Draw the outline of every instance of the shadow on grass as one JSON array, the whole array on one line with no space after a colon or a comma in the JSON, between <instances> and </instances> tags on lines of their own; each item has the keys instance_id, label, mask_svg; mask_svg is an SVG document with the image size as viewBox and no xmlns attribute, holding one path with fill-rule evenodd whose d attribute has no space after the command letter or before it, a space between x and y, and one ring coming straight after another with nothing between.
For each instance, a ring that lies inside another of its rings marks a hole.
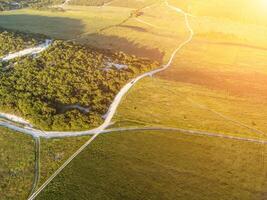
<instances>
[{"instance_id":1,"label":"shadow on grass","mask_svg":"<svg viewBox=\"0 0 267 200\"><path fill-rule=\"evenodd\" d=\"M172 33L173 34L163 33L158 32L160 31L155 31L147 29L142 27L129 25L120 25L117 27L123 28L130 29L137 32L147 33L152 35L155 36L169 38L176 39L180 37L176 34Z\"/></svg>"},{"instance_id":2,"label":"shadow on grass","mask_svg":"<svg viewBox=\"0 0 267 200\"><path fill-rule=\"evenodd\" d=\"M98 48L107 49L113 51L122 51L128 54L133 55L140 57L147 58L157 61L161 63L163 59L165 53L160 50L161 49L155 48L150 48L134 41L127 40L126 38L114 36L108 36L106 35L93 33L89 35L76 41L87 44Z\"/></svg>"},{"instance_id":3,"label":"shadow on grass","mask_svg":"<svg viewBox=\"0 0 267 200\"><path fill-rule=\"evenodd\" d=\"M83 33L84 27L84 26L80 20L64 17L54 17L35 15L16 14L12 15L0 15L0 26L6 28L25 32L32 33L37 33L44 34L53 38L60 39L70 39L75 37L78 35Z\"/></svg>"},{"instance_id":4,"label":"shadow on grass","mask_svg":"<svg viewBox=\"0 0 267 200\"><path fill-rule=\"evenodd\" d=\"M146 32L148 31L144 28L136 26L128 25L119 25L119 27L132 29L132 30L140 32Z\"/></svg>"},{"instance_id":5,"label":"shadow on grass","mask_svg":"<svg viewBox=\"0 0 267 200\"><path fill-rule=\"evenodd\" d=\"M267 85L265 84L267 81L267 75L260 73L255 72L253 73L224 72L209 71L205 70L191 69L187 69L183 67L180 67L179 70L175 69L170 69L161 73L159 77L166 80L174 81L198 85L208 88L208 89L224 91L232 95L239 96L247 97L247 96L263 98L267 98Z\"/></svg>"}]
</instances>

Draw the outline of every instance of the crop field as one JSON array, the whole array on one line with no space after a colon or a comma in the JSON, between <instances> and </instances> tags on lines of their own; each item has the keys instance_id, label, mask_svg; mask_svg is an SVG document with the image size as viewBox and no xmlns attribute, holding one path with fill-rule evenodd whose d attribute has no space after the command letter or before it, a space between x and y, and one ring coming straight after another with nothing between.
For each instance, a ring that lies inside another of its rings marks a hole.
<instances>
[{"instance_id":1,"label":"crop field","mask_svg":"<svg viewBox=\"0 0 267 200\"><path fill-rule=\"evenodd\" d=\"M251 143L241 142L224 139L184 135L174 132L124 132L100 136L95 142L75 159L36 199L86 199L89 197L93 199L144 199L181 199L185 200L200 199L206 200L215 199L238 199L247 200L264 198L266 187L266 146Z\"/></svg>"}]
</instances>

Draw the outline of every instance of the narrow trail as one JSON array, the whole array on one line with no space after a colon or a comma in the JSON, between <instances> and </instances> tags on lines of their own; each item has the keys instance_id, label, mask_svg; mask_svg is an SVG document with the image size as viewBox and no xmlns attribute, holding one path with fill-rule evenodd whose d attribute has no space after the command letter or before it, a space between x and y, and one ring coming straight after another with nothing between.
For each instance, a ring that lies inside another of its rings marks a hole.
<instances>
[{"instance_id":1,"label":"narrow trail","mask_svg":"<svg viewBox=\"0 0 267 200\"><path fill-rule=\"evenodd\" d=\"M10 121L21 124L21 125L25 125L30 126L32 125L27 121L22 118L18 117L18 116L6 113L0 113L0 119L2 119Z\"/></svg>"},{"instance_id":2,"label":"narrow trail","mask_svg":"<svg viewBox=\"0 0 267 200\"><path fill-rule=\"evenodd\" d=\"M69 4L71 0L66 0L59 6L62 7L63 7Z\"/></svg>"},{"instance_id":3,"label":"narrow trail","mask_svg":"<svg viewBox=\"0 0 267 200\"><path fill-rule=\"evenodd\" d=\"M122 99L135 84L142 79L148 76L151 76L155 74L165 70L170 67L177 53L186 45L191 41L194 35L194 32L189 23L188 17L191 15L178 8L171 5L166 1L166 6L175 12L180 13L184 15L185 24L188 30L189 34L188 38L177 47L173 52L168 62L160 68L143 74L133 79L122 88L116 96L110 106L106 115L107 117L102 125L94 129L86 131L76 131L78 132L71 131L67 132L55 131L43 131L33 128L29 126L20 127L8 122L4 122L0 121L0 125L22 133L29 134L38 139L38 143L40 137L50 138L61 137L72 137L84 135L92 135L92 137L82 146L60 167L56 170L52 176L48 178L42 186L36 190L36 185L38 185L39 173L39 157L35 167L36 171L35 178L32 190L32 194L27 200L34 200L37 196L62 170L78 155L102 133L108 133L118 131L126 131L149 130L161 130L178 131L182 133L194 135L200 135L212 137L217 137L236 140L251 142L257 143L266 144L267 142L262 140L245 138L227 135L216 133L203 132L194 130L188 130L176 128L149 127L147 128L129 128L111 129L107 129L110 124L113 117ZM15 56L28 55L24 53L20 53ZM125 23L130 17L125 20L121 23ZM148 8L148 6L142 9Z\"/></svg>"},{"instance_id":4,"label":"narrow trail","mask_svg":"<svg viewBox=\"0 0 267 200\"><path fill-rule=\"evenodd\" d=\"M124 24L130 20L131 19L137 19L137 17L132 16L134 15L129 15L127 18L120 22L116 24L111 25L101 28L95 32L92 33L91 31L83 33L72 39L68 40L69 41L75 41L81 39L85 36L89 36L88 35L99 33L98 34L106 30L113 28L118 27ZM158 4L158 2L154 3L153 3L147 6L140 8L135 11L139 12L137 11L143 11L147 9L151 8ZM109 4L105 4L102 6L100 6L100 8L103 7L110 6L108 5L110 4L114 2L115 1L117 0L115 0L110 2L109 3Z\"/></svg>"},{"instance_id":5,"label":"narrow trail","mask_svg":"<svg viewBox=\"0 0 267 200\"><path fill-rule=\"evenodd\" d=\"M127 128L121 128L107 129L102 132L103 134L107 134L115 132L120 132L143 131L170 131L177 132L188 135L200 136L204 136L221 138L233 140L248 142L253 143L263 144L267 144L267 141L265 140L256 139L252 138L246 138L235 136L217 133L209 132L205 131L191 130L178 128L166 127L147 127L141 128L137 127L129 128L125 127Z\"/></svg>"},{"instance_id":6,"label":"narrow trail","mask_svg":"<svg viewBox=\"0 0 267 200\"><path fill-rule=\"evenodd\" d=\"M183 12L178 9L179 10L175 10L176 12L184 14L185 22L185 24L189 32L189 36L188 39L181 43L173 52L168 62L160 68L151 71L143 74L133 79L124 86L115 97L106 114L106 118L103 124L98 127L97 128L85 131L43 131L26 126L27 127L19 127L13 124L6 122L0 122L0 126L3 126L14 130L20 132L27 134L29 134L35 137L43 137L47 138L56 137L63 137L76 136L83 135L98 134L108 127L122 99L135 84L142 79L146 77L152 76L155 74L165 70L171 65L176 55L180 49L181 49L192 40L194 33L189 23L189 20L187 14Z\"/></svg>"},{"instance_id":7,"label":"narrow trail","mask_svg":"<svg viewBox=\"0 0 267 200\"><path fill-rule=\"evenodd\" d=\"M249 130L261 135L266 135L265 132L262 131L252 127L246 124L231 118L232 117L229 117L219 112L209 108L207 106L196 102L190 98L187 98L188 101L195 105L199 108L206 110L213 113L218 116L227 121L237 125L244 128L249 129Z\"/></svg>"},{"instance_id":8,"label":"narrow trail","mask_svg":"<svg viewBox=\"0 0 267 200\"><path fill-rule=\"evenodd\" d=\"M190 133L196 135L208 135L216 137L222 137L236 139L244 141L248 141L249 140L254 141L254 140L262 143L266 143L267 141L265 140L257 139L242 137L238 137L238 138L234 136L233 137L230 135L235 135L235 133L227 133L223 134L214 132L203 131L197 130L188 129L184 129L173 127L139 127L135 128L129 127L125 127L123 128L105 129L100 132L101 134L103 133L104 134L116 131L122 131L141 130L173 130L185 133ZM61 135L48 135L40 131L40 134L38 135L33 135L34 138L40 138L38 137L50 139L55 138L75 137L82 136L95 135L95 133L91 132L79 132L79 134ZM16 131L18 130L11 127L8 128ZM23 133L22 129L21 131L17 131L19 132ZM256 133L252 130L253 132L251 133ZM1 122L0 124L1 126Z\"/></svg>"},{"instance_id":9,"label":"narrow trail","mask_svg":"<svg viewBox=\"0 0 267 200\"><path fill-rule=\"evenodd\" d=\"M112 0L108 2L103 4L103 6L108 6L112 4L112 3L116 1L117 0Z\"/></svg>"},{"instance_id":10,"label":"narrow trail","mask_svg":"<svg viewBox=\"0 0 267 200\"><path fill-rule=\"evenodd\" d=\"M131 88L139 81L145 77L154 75L155 74L165 70L171 65L175 56L178 52L181 49L192 40L194 33L194 32L189 23L188 15L186 13L179 9L179 11L177 8L176 12L181 13L184 15L186 27L187 27L189 32L189 36L188 39L181 44L175 49L170 58L167 64L162 66L161 68L143 74L134 79L125 85L116 96L109 109L107 113L107 116L103 124L97 128L91 131L95 132L95 133L91 139L89 140L70 157L52 176L48 178L46 182L35 192L33 194L28 200L33 200L61 171L79 154L92 142L97 138L99 134L103 132L110 124L113 117L122 99ZM56 132L52 132L48 133L47 131L48 134L52 133ZM169 4L166 5L169 7Z\"/></svg>"},{"instance_id":11,"label":"narrow trail","mask_svg":"<svg viewBox=\"0 0 267 200\"><path fill-rule=\"evenodd\" d=\"M35 192L38 186L40 175L40 138L38 137L33 138L35 139L35 161L34 174L34 178L32 187L31 191L29 195L30 196Z\"/></svg>"},{"instance_id":12,"label":"narrow trail","mask_svg":"<svg viewBox=\"0 0 267 200\"><path fill-rule=\"evenodd\" d=\"M25 56L30 55L35 55L40 53L44 51L52 44L52 40L46 40L45 42L35 47L29 48L13 53L11 53L1 58L0 57L0 62L6 62L16 58Z\"/></svg>"},{"instance_id":13,"label":"narrow trail","mask_svg":"<svg viewBox=\"0 0 267 200\"><path fill-rule=\"evenodd\" d=\"M139 22L144 24L153 28L161 29L162 28L158 26L151 23L145 21L139 18L135 18L135 20Z\"/></svg>"},{"instance_id":14,"label":"narrow trail","mask_svg":"<svg viewBox=\"0 0 267 200\"><path fill-rule=\"evenodd\" d=\"M262 136L266 136L266 133L260 130L250 126L244 123L234 119L219 112L215 110L211 109L205 105L195 101L191 98L183 96L179 94L173 93L175 92L168 88L163 86L161 88L169 92L173 95L175 95L181 98L182 97L192 105L203 110L209 111L210 112L216 115L224 120L229 123L229 122L236 125L237 126L245 128L253 132L254 133L258 134Z\"/></svg>"}]
</instances>

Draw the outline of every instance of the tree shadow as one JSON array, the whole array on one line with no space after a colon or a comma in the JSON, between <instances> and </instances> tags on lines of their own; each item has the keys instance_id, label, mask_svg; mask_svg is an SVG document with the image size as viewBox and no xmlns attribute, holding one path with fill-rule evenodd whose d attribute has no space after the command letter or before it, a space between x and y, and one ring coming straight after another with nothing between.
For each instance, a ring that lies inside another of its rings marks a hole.
<instances>
[{"instance_id":1,"label":"tree shadow","mask_svg":"<svg viewBox=\"0 0 267 200\"><path fill-rule=\"evenodd\" d=\"M139 57L148 58L159 62L162 63L165 53L160 50L161 49L155 48L150 48L134 41L132 40L127 40L127 39L123 37L113 36L109 36L101 34L94 33L76 41L83 43L102 49L107 49L113 51L122 51L128 54L137 56Z\"/></svg>"},{"instance_id":2,"label":"tree shadow","mask_svg":"<svg viewBox=\"0 0 267 200\"><path fill-rule=\"evenodd\" d=\"M147 29L137 26L127 25L119 25L118 27L131 29L135 31L142 32L148 32Z\"/></svg>"},{"instance_id":3,"label":"tree shadow","mask_svg":"<svg viewBox=\"0 0 267 200\"><path fill-rule=\"evenodd\" d=\"M178 37L177 33L176 36L174 33L170 34L166 33L160 33L159 31L155 31L144 28L139 26L127 25L120 25L117 27L128 29L130 29L137 32L147 33L152 35L155 36L161 37L170 38L174 39Z\"/></svg>"},{"instance_id":4,"label":"tree shadow","mask_svg":"<svg viewBox=\"0 0 267 200\"><path fill-rule=\"evenodd\" d=\"M217 90L224 91L232 95L246 97L252 97L267 98L267 84L266 86L267 78L266 74L256 72L252 73L225 72L209 71L208 70L192 69L185 68L181 66L179 69L171 68L157 75L161 78L166 80L173 81L198 85L205 87L209 89L217 91Z\"/></svg>"},{"instance_id":5,"label":"tree shadow","mask_svg":"<svg viewBox=\"0 0 267 200\"><path fill-rule=\"evenodd\" d=\"M64 17L53 17L37 15L15 14L8 15L0 15L0 26L6 28L30 33L34 33L43 34L51 37L57 39L72 39L78 35L83 33L85 27L80 20Z\"/></svg>"},{"instance_id":6,"label":"tree shadow","mask_svg":"<svg viewBox=\"0 0 267 200\"><path fill-rule=\"evenodd\" d=\"M83 34L85 29L85 25L80 20L66 17L43 16L39 15L21 14L10 14L8 15L0 15L0 27L9 29L28 33L41 34L46 35L54 39L60 39L67 40L71 39L78 38L76 41L87 45L90 45L99 49L106 49L114 51L122 51L128 54L135 55L141 57L148 58L157 61L162 62L165 53L157 48L150 48L134 41L130 41L123 37L113 36L108 36L101 34L96 33L90 34L85 37L79 39L79 36ZM122 25L122 27L129 28L136 31L142 32L146 32L148 30L133 26Z\"/></svg>"}]
</instances>

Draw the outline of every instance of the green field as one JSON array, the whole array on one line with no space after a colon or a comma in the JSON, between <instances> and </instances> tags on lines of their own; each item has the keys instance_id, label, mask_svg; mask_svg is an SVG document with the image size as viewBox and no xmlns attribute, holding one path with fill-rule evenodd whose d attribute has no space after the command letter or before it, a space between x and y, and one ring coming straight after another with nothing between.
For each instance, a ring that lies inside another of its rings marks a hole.
<instances>
[{"instance_id":1,"label":"green field","mask_svg":"<svg viewBox=\"0 0 267 200\"><path fill-rule=\"evenodd\" d=\"M88 136L84 137L65 138L53 139L41 139L40 145L41 143L40 160L40 178L38 184L40 186L62 165L74 152L88 140L91 138Z\"/></svg>"},{"instance_id":2,"label":"green field","mask_svg":"<svg viewBox=\"0 0 267 200\"><path fill-rule=\"evenodd\" d=\"M148 78L142 81L134 88L129 93L122 103L114 120L119 127L130 126L141 126L154 125L167 126L216 132L263 138L264 136L254 129L267 133L267 127L265 122L267 105L267 101L266 84L263 84L267 79L265 63L267 51L255 48L249 48L242 46L202 43L197 40L193 40L190 44L181 51L177 56L172 67L152 79Z\"/></svg>"},{"instance_id":3,"label":"green field","mask_svg":"<svg viewBox=\"0 0 267 200\"><path fill-rule=\"evenodd\" d=\"M261 104L257 104L244 102L240 99L216 92L216 93L210 91L204 88L190 84L171 82L158 79L150 79L148 78L137 85L127 96L119 108L114 120L115 124L112 126L119 127L138 127L151 126L172 127L222 133L229 135L258 138L266 138L266 137L252 130L239 125L229 120L222 117L212 111L216 111L230 118L241 122L253 128L266 131L266 128L263 117L267 114L262 106L261 112L257 112L257 115L255 114ZM247 115L241 114L245 107Z\"/></svg>"},{"instance_id":4,"label":"green field","mask_svg":"<svg viewBox=\"0 0 267 200\"><path fill-rule=\"evenodd\" d=\"M260 144L256 144L222 139L183 135L179 133L171 132L127 132L123 133L116 133L101 136L88 148L82 153L39 195L37 199L72 199L110 199L181 199L185 200L200 199L222 199L226 200L237 199L247 200L258 199L264 199L266 188L266 147Z\"/></svg>"},{"instance_id":5,"label":"green field","mask_svg":"<svg viewBox=\"0 0 267 200\"><path fill-rule=\"evenodd\" d=\"M47 10L41 11L40 10L26 9L14 11L8 11L0 13L0 26L11 29L34 33L41 33L49 36L53 38L62 39L75 39L80 35L84 33L93 33L104 27L119 23L127 17L132 9L125 8L121 8L119 13L118 9L111 7L99 8L95 7L91 7L69 6L65 12L55 12Z\"/></svg>"},{"instance_id":6,"label":"green field","mask_svg":"<svg viewBox=\"0 0 267 200\"><path fill-rule=\"evenodd\" d=\"M33 181L34 177L34 163L35 159L34 146L34 142L32 138L28 136L18 133L13 132L3 128L0 128L0 190L0 195L1 199L5 200L16 199L26 199L31 191Z\"/></svg>"},{"instance_id":7,"label":"green field","mask_svg":"<svg viewBox=\"0 0 267 200\"><path fill-rule=\"evenodd\" d=\"M34 181L34 176L38 175L37 184L39 186L61 165L86 141L91 137L63 138L65 139L41 139L40 146L40 155L35 158L35 144L32 137L15 132L2 128L0 130L0 180L1 178L0 187L0 192L1 200L27 199L30 194L31 193ZM35 162L39 162L38 172L35 171Z\"/></svg>"},{"instance_id":8,"label":"green field","mask_svg":"<svg viewBox=\"0 0 267 200\"><path fill-rule=\"evenodd\" d=\"M139 56L151 58L151 59L161 61L166 61L174 49L188 37L188 31L184 22L184 16L171 11L163 5L158 5L155 7L141 10L144 14L137 18L131 18L119 26L111 27L100 32L102 33L85 35L77 40L75 41L82 43L91 45L96 47L99 46L106 49L111 49L115 51L122 51ZM157 17L160 12L161 18ZM151 25L145 24L147 23L151 23ZM137 21L137 19L142 21Z\"/></svg>"},{"instance_id":9,"label":"green field","mask_svg":"<svg viewBox=\"0 0 267 200\"><path fill-rule=\"evenodd\" d=\"M134 86L124 98L113 120L111 127L170 127L229 135L239 137L266 140L267 130L267 72L266 68L267 58L266 12L263 6L259 6L260 0L252 1L217 1L169 0L171 4L178 6L193 14L188 20L195 34L193 40L177 53L170 69L151 77L147 77ZM127 131L100 136L65 168L37 198L41 200L68 199L72 200L89 199L105 199L109 200L130 199L134 200L138 199L225 200L266 200L267 179L266 145L220 138L186 135L180 133L164 131ZM53 38L69 40L99 48L121 51L161 62L166 63L174 49L190 36L183 15L171 10L158 0L114 0L106 7L69 5L64 7L64 11L26 9L0 13L0 26L33 33L41 33ZM4 149L12 148L8 153L1 151L0 166L0 178L11 179L10 184L0 184L0 195L5 194L4 198L9 199L19 196L24 198L30 190L33 178L34 148L32 140L21 135L14 138L10 131L4 130L4 135L0 134L1 149L3 140ZM40 177L39 186L73 153L90 137L41 140L40 169ZM19 155L24 165L18 186L12 172L5 169L18 169L16 160L10 155ZM87 0L74 0L71 4L90 5ZM141 14L137 19L132 13L137 8ZM18 145L14 146L13 140L25 147L22 152ZM152 3L152 7L141 9Z\"/></svg>"}]
</instances>

